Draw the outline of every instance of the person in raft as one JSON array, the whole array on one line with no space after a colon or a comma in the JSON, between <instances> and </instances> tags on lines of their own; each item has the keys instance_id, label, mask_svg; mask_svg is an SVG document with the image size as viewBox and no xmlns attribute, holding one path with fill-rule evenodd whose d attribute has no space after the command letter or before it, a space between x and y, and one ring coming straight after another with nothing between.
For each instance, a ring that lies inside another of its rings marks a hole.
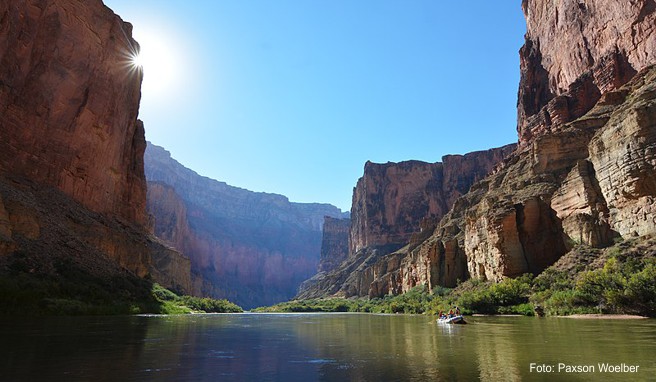
<instances>
[{"instance_id":1,"label":"person in raft","mask_svg":"<svg viewBox=\"0 0 656 382\"><path fill-rule=\"evenodd\" d=\"M448 316L450 318L454 317L454 313L453 309L450 309Z\"/></svg>"},{"instance_id":2,"label":"person in raft","mask_svg":"<svg viewBox=\"0 0 656 382\"><path fill-rule=\"evenodd\" d=\"M456 316L460 316L461 315L461 311L460 311L459 307L456 306L455 311Z\"/></svg>"}]
</instances>

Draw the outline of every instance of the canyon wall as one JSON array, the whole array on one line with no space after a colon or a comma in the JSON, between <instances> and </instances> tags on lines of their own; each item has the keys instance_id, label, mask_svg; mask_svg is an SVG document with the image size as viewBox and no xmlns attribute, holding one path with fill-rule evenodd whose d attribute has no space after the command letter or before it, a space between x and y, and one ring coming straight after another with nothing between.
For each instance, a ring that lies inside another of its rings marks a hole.
<instances>
[{"instance_id":1,"label":"canyon wall","mask_svg":"<svg viewBox=\"0 0 656 382\"><path fill-rule=\"evenodd\" d=\"M292 203L282 195L252 192L201 176L183 166L170 157L170 153L158 146L148 144L145 159L146 174L149 181L148 203L149 211L154 217L155 234L189 257L195 274L199 276L195 282L195 292L220 298L228 298L246 308L267 305L286 300L293 296L301 282L316 273L321 250L322 228L325 216L341 218L343 213L336 207L325 204L310 204Z\"/></svg>"},{"instance_id":2,"label":"canyon wall","mask_svg":"<svg viewBox=\"0 0 656 382\"><path fill-rule=\"evenodd\" d=\"M137 119L140 97L141 73L130 67L130 54L138 46L131 36L132 26L124 22L99 1L80 2L71 0L32 1L3 1L0 7L0 90L0 135L0 172L24 177L59 189L93 211L111 214L141 225L145 224L146 185L143 170L143 153L145 149L144 127Z\"/></svg>"},{"instance_id":3,"label":"canyon wall","mask_svg":"<svg viewBox=\"0 0 656 382\"><path fill-rule=\"evenodd\" d=\"M338 267L343 261L347 259L349 251L349 234L351 226L351 219L342 219L326 216L323 225L320 259L318 270L320 272L328 272Z\"/></svg>"},{"instance_id":4,"label":"canyon wall","mask_svg":"<svg viewBox=\"0 0 656 382\"><path fill-rule=\"evenodd\" d=\"M80 269L80 284L86 276L109 279L122 278L127 274L150 278L182 291L191 289L189 260L154 239L148 231L146 209L146 184L143 168L143 154L146 146L143 124L137 119L140 97L141 73L130 66L130 54L139 45L131 38L132 25L124 22L100 1L46 0L4 1L0 4L0 198L0 272L4 276L12 264L28 262L30 267L17 267L32 277L59 277L70 268ZM71 265L59 269L56 264Z\"/></svg>"},{"instance_id":5,"label":"canyon wall","mask_svg":"<svg viewBox=\"0 0 656 382\"><path fill-rule=\"evenodd\" d=\"M472 185L489 173L508 155L515 149L516 145L512 144L499 148L469 153L464 155L447 155L442 158L442 162L432 163L417 161L408 161L397 163L378 164L370 162L366 162L363 176L359 179L353 193L353 203L351 213L351 224L348 240L349 251L348 258L337 267L326 270L320 269L319 273L302 285L298 295L299 298L309 298L335 293L348 284L346 280L353 277L356 270L380 257L392 252L431 233L437 223L449 210L458 197L466 193ZM357 284L365 285L369 282L358 279ZM359 294L360 285L357 292L347 292L348 295Z\"/></svg>"},{"instance_id":6,"label":"canyon wall","mask_svg":"<svg viewBox=\"0 0 656 382\"><path fill-rule=\"evenodd\" d=\"M656 169L656 34L656 3L652 0L617 1L526 0L521 3L527 19L526 41L520 52L521 78L518 95L518 149L488 176L455 201L452 207L435 228L413 236L403 248L388 254L369 248L358 262L344 262L340 271L318 277L302 297L334 295L375 297L406 292L417 285L454 287L458 282L472 277L495 281L529 272L537 274L556 261L578 243L602 248L618 237L637 237L656 232Z\"/></svg>"},{"instance_id":7,"label":"canyon wall","mask_svg":"<svg viewBox=\"0 0 656 382\"><path fill-rule=\"evenodd\" d=\"M447 213L457 198L467 192L472 184L485 176L507 155L515 149L515 144L499 148L460 155L447 155L442 158L442 162L428 163L419 161L379 164L369 162L365 164L363 176L359 179L353 193L353 200L351 214L352 224L349 241L350 255L354 255L365 247L400 247L408 243L412 235L418 231L422 220L437 222Z\"/></svg>"},{"instance_id":8,"label":"canyon wall","mask_svg":"<svg viewBox=\"0 0 656 382\"><path fill-rule=\"evenodd\" d=\"M555 1L523 0L522 5L527 23L526 41L520 52L520 64L521 76L518 101L518 132L520 145L528 145L534 137L557 129L564 124L583 116L597 103L603 94L617 89L626 83L641 69L654 63L654 53L656 49L656 3L652 0L614 0L592 1L562 0Z\"/></svg>"}]
</instances>

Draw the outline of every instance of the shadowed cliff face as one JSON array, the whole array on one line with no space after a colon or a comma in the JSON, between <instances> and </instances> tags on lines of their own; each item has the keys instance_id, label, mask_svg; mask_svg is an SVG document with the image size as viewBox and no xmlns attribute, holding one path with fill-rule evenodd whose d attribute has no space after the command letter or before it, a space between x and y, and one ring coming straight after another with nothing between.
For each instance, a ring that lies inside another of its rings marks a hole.
<instances>
[{"instance_id":1,"label":"shadowed cliff face","mask_svg":"<svg viewBox=\"0 0 656 382\"><path fill-rule=\"evenodd\" d=\"M201 276L196 282L197 293L230 299L246 308L271 304L288 299L294 295L301 282L316 273L320 252L322 227L324 216L340 217L343 213L334 206L323 204L306 204L290 203L285 196L247 191L201 176L179 164L162 148L149 144L145 155L146 171L149 182L148 207L155 220L155 233L191 258L193 271Z\"/></svg>"},{"instance_id":2,"label":"shadowed cliff face","mask_svg":"<svg viewBox=\"0 0 656 382\"><path fill-rule=\"evenodd\" d=\"M496 170L455 201L435 229L415 235L406 246L390 254L375 248L363 249L358 261L344 262L338 271L315 276L302 297L337 295L378 296L403 293L419 284L453 286L460 280L472 277L497 281L529 272L538 273L556 261L576 243L599 247L607 245L617 236L629 237L650 234L656 232L656 158L656 45L656 3L651 0L622 1L608 0L594 2L527 0L522 3L527 19L526 45L521 49L521 79L518 97L518 131L520 147Z\"/></svg>"},{"instance_id":3,"label":"shadowed cliff face","mask_svg":"<svg viewBox=\"0 0 656 382\"><path fill-rule=\"evenodd\" d=\"M349 250L348 241L351 224L351 219L340 219L326 216L324 221L321 248L321 252L320 261L318 269L319 272L328 272L338 267L343 261L347 259Z\"/></svg>"},{"instance_id":4,"label":"shadowed cliff face","mask_svg":"<svg viewBox=\"0 0 656 382\"><path fill-rule=\"evenodd\" d=\"M148 276L168 287L189 292L191 286L189 261L151 236L146 225L146 184L143 171L144 129L137 117L140 98L141 75L128 67L129 54L137 44L131 37L131 25L124 22L100 1L44 0L12 1L0 1L0 276L54 279L79 271L81 285L101 280L125 280ZM32 266L14 268L18 263Z\"/></svg>"},{"instance_id":5,"label":"shadowed cliff face","mask_svg":"<svg viewBox=\"0 0 656 382\"><path fill-rule=\"evenodd\" d=\"M131 37L131 25L124 22L98 0L81 2L70 0L34 1L3 1L0 7L0 108L0 172L23 176L38 182L56 187L93 211L115 215L139 224L145 224L145 198L146 186L143 172L144 128L137 118L140 96L141 74L130 69L129 54L137 45Z\"/></svg>"}]
</instances>

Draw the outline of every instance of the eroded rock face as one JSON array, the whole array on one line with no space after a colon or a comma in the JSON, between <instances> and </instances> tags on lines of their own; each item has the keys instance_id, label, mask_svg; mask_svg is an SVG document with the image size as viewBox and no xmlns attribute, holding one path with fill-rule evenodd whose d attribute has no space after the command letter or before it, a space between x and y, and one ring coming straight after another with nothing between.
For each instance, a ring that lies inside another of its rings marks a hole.
<instances>
[{"instance_id":1,"label":"eroded rock face","mask_svg":"<svg viewBox=\"0 0 656 382\"><path fill-rule=\"evenodd\" d=\"M561 130L536 138L526 150L519 150L509 157L500 169L472 187L469 193L457 200L453 208L442 220L431 236L420 244L407 246L394 253L378 258L359 269L360 277L341 288L366 297L402 293L419 284L455 286L457 279L478 278L497 281L527 273L538 273L556 261L578 243L601 247L611 244L614 237L644 235L656 232L653 209L656 192L652 185L656 164L653 155L656 143L654 117L656 113L656 66L644 70L616 93L605 96L584 117L563 126Z\"/></svg>"},{"instance_id":2,"label":"eroded rock face","mask_svg":"<svg viewBox=\"0 0 656 382\"><path fill-rule=\"evenodd\" d=\"M418 264L413 256L407 259L402 255L385 256L410 243L410 247L415 247L433 233L436 224L448 211L459 197L467 192L472 185L489 173L502 161L503 157L512 153L516 146L512 144L499 148L460 155L447 155L442 158L442 162L430 163L415 161L382 164L366 163L363 177L358 182L354 190L349 239L349 257L334 269L323 271L301 285L297 298L311 298L335 294L343 296L376 296L387 293L400 293L407 290L402 286L424 282L435 286L447 279L449 284L465 277L466 263L462 258L456 256L456 247L448 243L426 251L426 256L437 259L437 252L447 255L441 263L421 260ZM405 269L405 264L409 261L418 266Z\"/></svg>"},{"instance_id":3,"label":"eroded rock face","mask_svg":"<svg viewBox=\"0 0 656 382\"><path fill-rule=\"evenodd\" d=\"M58 277L57 264L74 264L84 275L98 279L150 277L164 285L187 293L191 288L189 260L160 242L148 232L146 214L146 186L143 168L143 154L146 146L143 124L137 119L140 97L141 74L129 67L130 54L138 46L131 36L132 25L124 22L100 1L46 0L12 1L0 1L0 153L0 254L5 266L20 257L21 261L40 263L28 277ZM4 267L0 266L0 276L6 276Z\"/></svg>"},{"instance_id":4,"label":"eroded rock face","mask_svg":"<svg viewBox=\"0 0 656 382\"><path fill-rule=\"evenodd\" d=\"M64 272L80 271L83 276L79 281L82 286L91 279L116 279L115 283L119 289L121 280L136 276L149 277L167 287L189 294L192 286L189 260L151 235L144 232L143 227L91 211L59 190L21 178L2 178L0 180L0 197L2 201L0 209L0 277L10 277L16 272L5 274L5 267L17 258L33 266L28 269L20 269L33 276L56 279Z\"/></svg>"},{"instance_id":5,"label":"eroded rock face","mask_svg":"<svg viewBox=\"0 0 656 382\"><path fill-rule=\"evenodd\" d=\"M656 231L656 79L655 70L653 69L642 76L635 78L633 86L638 89L628 95L627 100L610 118L605 128L596 133L589 145L590 162L595 170L599 189L608 207L608 223L613 230L624 236L642 236Z\"/></svg>"},{"instance_id":6,"label":"eroded rock face","mask_svg":"<svg viewBox=\"0 0 656 382\"><path fill-rule=\"evenodd\" d=\"M146 171L149 182L148 207L155 220L155 234L191 258L192 271L200 277L194 283L197 293L222 298L228 298L246 308L267 305L286 300L295 295L300 283L316 273L321 249L321 233L324 216L342 217L340 209L330 205L290 203L285 196L272 194L258 193L230 186L224 183L200 176L172 159L169 152L150 143L145 155Z\"/></svg>"},{"instance_id":7,"label":"eroded rock face","mask_svg":"<svg viewBox=\"0 0 656 382\"><path fill-rule=\"evenodd\" d=\"M342 267L350 272L348 277L332 273L332 283L326 275L319 282L331 294L368 296L402 293L419 284L454 286L457 280L473 277L497 281L527 272L537 273L556 261L577 243L600 247L610 244L615 237L647 235L655 232L655 207L656 97L656 3L651 0L558 1L524 0L522 4L527 18L526 44L520 52L521 72L518 105L519 148L494 172L456 201L431 234L415 235L408 245L389 255L370 255L356 264L352 259Z\"/></svg>"},{"instance_id":8,"label":"eroded rock face","mask_svg":"<svg viewBox=\"0 0 656 382\"><path fill-rule=\"evenodd\" d=\"M593 107L604 93L618 89L627 82L641 69L655 63L656 39L656 5L653 0L619 0L589 1L561 0L557 1L523 0L522 5L527 21L526 43L520 52L521 66L521 78L518 103L518 131L520 145L526 145L535 137L556 129L566 123L581 117Z\"/></svg>"},{"instance_id":9,"label":"eroded rock face","mask_svg":"<svg viewBox=\"0 0 656 382\"><path fill-rule=\"evenodd\" d=\"M326 216L324 220L322 235L321 251L320 260L318 268L318 272L328 272L338 267L348 256L349 247L348 240L351 224L351 219L342 219Z\"/></svg>"},{"instance_id":10,"label":"eroded rock face","mask_svg":"<svg viewBox=\"0 0 656 382\"><path fill-rule=\"evenodd\" d=\"M143 173L144 128L137 118L140 96L141 74L129 67L129 54L137 44L131 37L131 25L124 22L98 0L84 2L69 0L4 1L0 6L0 94L0 172L21 176L56 187L94 211L118 216L142 225L146 223L145 206L146 185Z\"/></svg>"},{"instance_id":11,"label":"eroded rock face","mask_svg":"<svg viewBox=\"0 0 656 382\"><path fill-rule=\"evenodd\" d=\"M499 148L460 155L450 155L442 157L442 162L428 163L419 161L379 164L369 162L365 163L364 176L359 179L354 191L351 215L352 223L350 237L350 256L367 247L400 247L408 243L412 235L419 231L421 221L426 220L437 222L446 214L457 198L467 192L473 183L483 178L508 154L514 150L515 144Z\"/></svg>"}]
</instances>

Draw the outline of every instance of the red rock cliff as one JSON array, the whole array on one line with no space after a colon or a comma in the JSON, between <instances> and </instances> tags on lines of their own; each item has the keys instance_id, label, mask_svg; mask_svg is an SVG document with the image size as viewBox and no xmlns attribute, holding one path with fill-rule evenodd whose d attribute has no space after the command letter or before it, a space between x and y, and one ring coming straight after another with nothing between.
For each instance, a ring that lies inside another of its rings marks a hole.
<instances>
[{"instance_id":1,"label":"red rock cliff","mask_svg":"<svg viewBox=\"0 0 656 382\"><path fill-rule=\"evenodd\" d=\"M124 22L98 0L85 1L69 0L29 0L25 1L3 1L0 5L0 143L0 172L20 176L56 187L93 211L114 215L142 225L146 223L145 206L146 186L143 172L144 130L137 118L140 96L141 75L129 66L129 55L137 46L131 35L131 25Z\"/></svg>"},{"instance_id":2,"label":"red rock cliff","mask_svg":"<svg viewBox=\"0 0 656 382\"><path fill-rule=\"evenodd\" d=\"M28 272L22 276L56 280L77 273L74 283L93 280L122 285L131 277L150 277L164 285L183 291L191 291L190 261L170 248L163 245L148 232L146 213L146 185L143 167L143 154L146 146L143 125L137 119L140 97L141 74L130 67L129 56L137 46L131 35L131 25L124 22L99 0L13 0L0 2L0 276L7 277L6 271L16 268Z\"/></svg>"},{"instance_id":3,"label":"red rock cliff","mask_svg":"<svg viewBox=\"0 0 656 382\"><path fill-rule=\"evenodd\" d=\"M652 0L614 0L592 1L570 0L547 1L541 0L523 0L522 5L527 21L526 43L520 52L521 70L518 105L518 130L520 145L526 145L536 136L555 129L586 114L597 102L603 94L617 89L629 81L636 73L656 61L656 3Z\"/></svg>"},{"instance_id":4,"label":"red rock cliff","mask_svg":"<svg viewBox=\"0 0 656 382\"><path fill-rule=\"evenodd\" d=\"M525 45L520 52L521 70L518 105L518 129L520 149L510 155L498 169L475 185L455 203L433 231L417 237L408 245L386 256L369 250L365 261L343 265L342 272L315 279L314 292L307 295L378 296L403 293L420 284L454 286L457 281L472 277L496 281L528 272L536 274L552 264L578 243L599 247L607 245L616 237L638 237L656 232L656 54L656 3L652 0L619 1L529 0L523 2L528 28Z\"/></svg>"},{"instance_id":5,"label":"red rock cliff","mask_svg":"<svg viewBox=\"0 0 656 382\"><path fill-rule=\"evenodd\" d=\"M500 148L470 153L463 155L447 155L442 158L442 162L430 163L415 161L381 164L369 162L365 163L364 174L354 189L351 216L352 222L350 236L350 256L354 255L363 248L373 246L401 246L409 242L411 235L419 231L421 222L427 219L437 222L447 213L457 198L467 192L473 183L481 179L490 172L503 158L514 150L515 145L508 145Z\"/></svg>"},{"instance_id":6,"label":"red rock cliff","mask_svg":"<svg viewBox=\"0 0 656 382\"><path fill-rule=\"evenodd\" d=\"M447 155L442 158L442 162L432 163L409 161L398 163L377 164L369 162L365 164L364 174L354 189L349 238L349 257L338 266L321 272L301 285L297 298L314 298L338 293L347 296L369 294L370 285L378 275L397 270L400 265L398 261L386 264L384 270L374 270L369 266L376 263L379 259L411 242L416 244L431 234L436 224L449 210L460 196L467 193L472 184L486 176L508 155L515 149L516 145L512 144L500 148L469 153L465 155Z\"/></svg>"},{"instance_id":7,"label":"red rock cliff","mask_svg":"<svg viewBox=\"0 0 656 382\"><path fill-rule=\"evenodd\" d=\"M328 272L338 267L348 256L349 247L348 240L351 223L351 219L342 219L326 216L324 221L322 235L321 252L320 261L318 269L319 272Z\"/></svg>"}]
</instances>

